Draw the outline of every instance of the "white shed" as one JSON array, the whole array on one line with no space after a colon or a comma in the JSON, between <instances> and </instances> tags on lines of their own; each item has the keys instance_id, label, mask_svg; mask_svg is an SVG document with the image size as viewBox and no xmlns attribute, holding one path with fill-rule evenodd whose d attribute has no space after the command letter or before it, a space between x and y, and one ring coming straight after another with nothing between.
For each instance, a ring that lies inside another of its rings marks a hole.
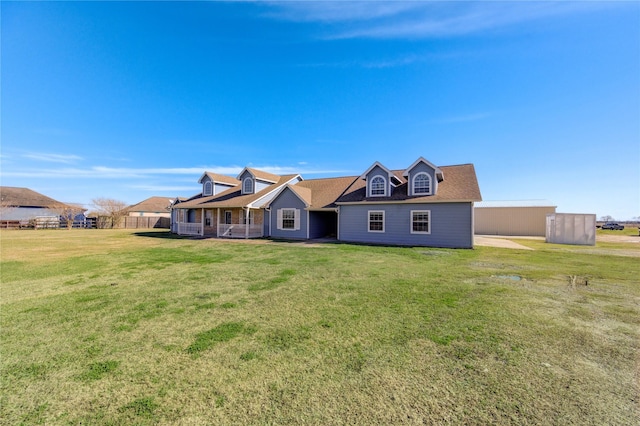
<instances>
[{"instance_id":1,"label":"white shed","mask_svg":"<svg viewBox=\"0 0 640 426\"><path fill-rule=\"evenodd\" d=\"M546 242L560 244L587 245L595 245L596 241L596 214L581 214L557 213L547 215L546 220Z\"/></svg>"},{"instance_id":2,"label":"white shed","mask_svg":"<svg viewBox=\"0 0 640 426\"><path fill-rule=\"evenodd\" d=\"M519 201L486 201L475 203L474 208L474 220L475 234L480 235L534 236L545 236L545 226L547 214L552 214L556 212L556 206L545 200L521 200Z\"/></svg>"}]
</instances>

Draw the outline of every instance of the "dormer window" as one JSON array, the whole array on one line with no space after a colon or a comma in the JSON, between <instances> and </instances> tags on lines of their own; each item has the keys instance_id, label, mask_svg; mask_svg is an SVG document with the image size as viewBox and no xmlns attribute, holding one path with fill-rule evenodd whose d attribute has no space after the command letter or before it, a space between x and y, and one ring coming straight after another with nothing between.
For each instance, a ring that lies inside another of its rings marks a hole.
<instances>
[{"instance_id":1,"label":"dormer window","mask_svg":"<svg viewBox=\"0 0 640 426\"><path fill-rule=\"evenodd\" d=\"M213 186L211 181L207 181L204 183L203 194L205 196L209 196L213 195Z\"/></svg>"},{"instance_id":2,"label":"dormer window","mask_svg":"<svg viewBox=\"0 0 640 426\"><path fill-rule=\"evenodd\" d=\"M382 175L377 175L371 179L370 184L370 196L374 197L375 196L386 196L387 188L386 180Z\"/></svg>"},{"instance_id":3,"label":"dormer window","mask_svg":"<svg viewBox=\"0 0 640 426\"><path fill-rule=\"evenodd\" d=\"M431 176L424 172L422 172L415 175L413 179L413 195L431 195Z\"/></svg>"},{"instance_id":4,"label":"dormer window","mask_svg":"<svg viewBox=\"0 0 640 426\"><path fill-rule=\"evenodd\" d=\"M246 194L250 194L254 192L254 183L252 178L250 177L246 177L243 182L243 193Z\"/></svg>"}]
</instances>

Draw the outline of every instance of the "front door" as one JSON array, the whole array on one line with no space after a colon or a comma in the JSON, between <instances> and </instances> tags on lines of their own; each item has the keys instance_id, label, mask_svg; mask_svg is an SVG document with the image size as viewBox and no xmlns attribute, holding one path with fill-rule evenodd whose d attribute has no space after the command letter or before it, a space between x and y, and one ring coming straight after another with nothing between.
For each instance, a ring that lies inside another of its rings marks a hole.
<instances>
[{"instance_id":1,"label":"front door","mask_svg":"<svg viewBox=\"0 0 640 426\"><path fill-rule=\"evenodd\" d=\"M225 211L225 224L232 224L232 211Z\"/></svg>"}]
</instances>

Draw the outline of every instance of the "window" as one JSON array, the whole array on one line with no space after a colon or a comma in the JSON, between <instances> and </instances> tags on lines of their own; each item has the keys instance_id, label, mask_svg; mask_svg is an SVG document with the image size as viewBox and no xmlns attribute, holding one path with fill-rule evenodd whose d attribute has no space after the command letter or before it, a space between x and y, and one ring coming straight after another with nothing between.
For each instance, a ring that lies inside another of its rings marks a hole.
<instances>
[{"instance_id":1,"label":"window","mask_svg":"<svg viewBox=\"0 0 640 426\"><path fill-rule=\"evenodd\" d=\"M423 194L427 195L431 194L431 176L426 173L422 172L417 174L416 174L413 180L413 195Z\"/></svg>"},{"instance_id":2,"label":"window","mask_svg":"<svg viewBox=\"0 0 640 426\"><path fill-rule=\"evenodd\" d=\"M254 224L254 212L255 211L251 210L249 212L249 220L248 224L250 225ZM246 213L244 212L242 212L241 219L241 223L243 224L247 224L246 217Z\"/></svg>"},{"instance_id":3,"label":"window","mask_svg":"<svg viewBox=\"0 0 640 426\"><path fill-rule=\"evenodd\" d=\"M368 232L384 232L384 221L385 211L368 211Z\"/></svg>"},{"instance_id":4,"label":"window","mask_svg":"<svg viewBox=\"0 0 640 426\"><path fill-rule=\"evenodd\" d=\"M204 184L203 194L204 196L208 196L213 195L212 186L213 188L212 182L210 181L206 181Z\"/></svg>"},{"instance_id":5,"label":"window","mask_svg":"<svg viewBox=\"0 0 640 426\"><path fill-rule=\"evenodd\" d=\"M411 214L411 233L416 234L430 234L430 210L421 210L417 211L412 209Z\"/></svg>"},{"instance_id":6,"label":"window","mask_svg":"<svg viewBox=\"0 0 640 426\"><path fill-rule=\"evenodd\" d=\"M277 209L277 228L280 230L300 230L300 209L294 209L286 208L284 209Z\"/></svg>"},{"instance_id":7,"label":"window","mask_svg":"<svg viewBox=\"0 0 640 426\"><path fill-rule=\"evenodd\" d=\"M248 177L244 179L243 184L243 193L247 194L252 193L253 193L253 179L249 177Z\"/></svg>"},{"instance_id":8,"label":"window","mask_svg":"<svg viewBox=\"0 0 640 426\"><path fill-rule=\"evenodd\" d=\"M371 180L370 185L370 196L386 196L386 179L378 174Z\"/></svg>"}]
</instances>

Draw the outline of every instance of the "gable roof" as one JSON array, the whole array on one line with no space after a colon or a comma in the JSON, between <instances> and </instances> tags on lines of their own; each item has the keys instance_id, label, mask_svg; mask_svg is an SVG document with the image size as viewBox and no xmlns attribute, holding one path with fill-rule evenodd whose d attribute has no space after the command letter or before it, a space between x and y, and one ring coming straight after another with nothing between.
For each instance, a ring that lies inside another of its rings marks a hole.
<instances>
[{"instance_id":1,"label":"gable roof","mask_svg":"<svg viewBox=\"0 0 640 426\"><path fill-rule=\"evenodd\" d=\"M360 179L365 179L366 177L376 166L379 167L385 171L391 179L395 180L395 184L397 184L401 183L401 180L390 170L380 163L381 162L375 161L360 177Z\"/></svg>"},{"instance_id":2,"label":"gable roof","mask_svg":"<svg viewBox=\"0 0 640 426\"><path fill-rule=\"evenodd\" d=\"M203 178L208 177L215 183L220 183L232 186L240 185L240 181L230 176L222 175L223 174L214 173L206 171L200 178L197 183L203 183Z\"/></svg>"},{"instance_id":3,"label":"gable roof","mask_svg":"<svg viewBox=\"0 0 640 426\"><path fill-rule=\"evenodd\" d=\"M273 183L277 183L281 176L260 170L248 167L246 167L238 174L237 179L239 180L243 173L247 171L256 179Z\"/></svg>"},{"instance_id":4,"label":"gable roof","mask_svg":"<svg viewBox=\"0 0 640 426\"><path fill-rule=\"evenodd\" d=\"M309 208L313 210L335 208L338 206L334 202L355 182L360 180L360 176L347 176L343 177L326 178L305 180L296 184L295 187L308 188L311 192L311 200Z\"/></svg>"},{"instance_id":5,"label":"gable roof","mask_svg":"<svg viewBox=\"0 0 640 426\"><path fill-rule=\"evenodd\" d=\"M153 196L138 203L127 207L124 210L128 212L168 212L172 203L173 203L173 199L168 197Z\"/></svg>"},{"instance_id":6,"label":"gable roof","mask_svg":"<svg viewBox=\"0 0 640 426\"><path fill-rule=\"evenodd\" d=\"M416 161L405 170L402 175L404 177L408 177L409 173L410 170L414 168L417 164L421 163L421 162L434 169L437 178L440 183L444 178L443 174L440 168L436 166L432 163L422 157L419 157Z\"/></svg>"},{"instance_id":7,"label":"gable roof","mask_svg":"<svg viewBox=\"0 0 640 426\"><path fill-rule=\"evenodd\" d=\"M402 176L403 170L394 170L393 173L398 178L402 177L402 183L395 188L390 197L375 197L371 198L366 196L366 183L359 179L350 186L345 192L336 202L336 204L349 203L357 203L370 204L389 202L431 203L440 202L481 201L481 196L474 167L473 164L462 164L464 165L446 166L439 167L442 173L447 175L447 179L440 182L436 195L427 195L409 196L407 191L408 187L406 179Z\"/></svg>"},{"instance_id":8,"label":"gable roof","mask_svg":"<svg viewBox=\"0 0 640 426\"><path fill-rule=\"evenodd\" d=\"M187 200L180 203L179 208L237 208L252 207L257 208L262 206L260 205L257 206L251 205L268 195L276 191L282 186L297 178L301 179L300 175L295 174L281 176L275 175L278 179L274 184L262 189L256 193L250 194L242 194L241 188L230 188L218 194L206 197L199 194Z\"/></svg>"},{"instance_id":9,"label":"gable roof","mask_svg":"<svg viewBox=\"0 0 640 426\"><path fill-rule=\"evenodd\" d=\"M12 187L2 186L0 189L0 202L3 207L33 207L59 209L63 209L67 208L84 211L86 209L79 207L70 205L63 203L39 193L27 188L19 187Z\"/></svg>"}]
</instances>

